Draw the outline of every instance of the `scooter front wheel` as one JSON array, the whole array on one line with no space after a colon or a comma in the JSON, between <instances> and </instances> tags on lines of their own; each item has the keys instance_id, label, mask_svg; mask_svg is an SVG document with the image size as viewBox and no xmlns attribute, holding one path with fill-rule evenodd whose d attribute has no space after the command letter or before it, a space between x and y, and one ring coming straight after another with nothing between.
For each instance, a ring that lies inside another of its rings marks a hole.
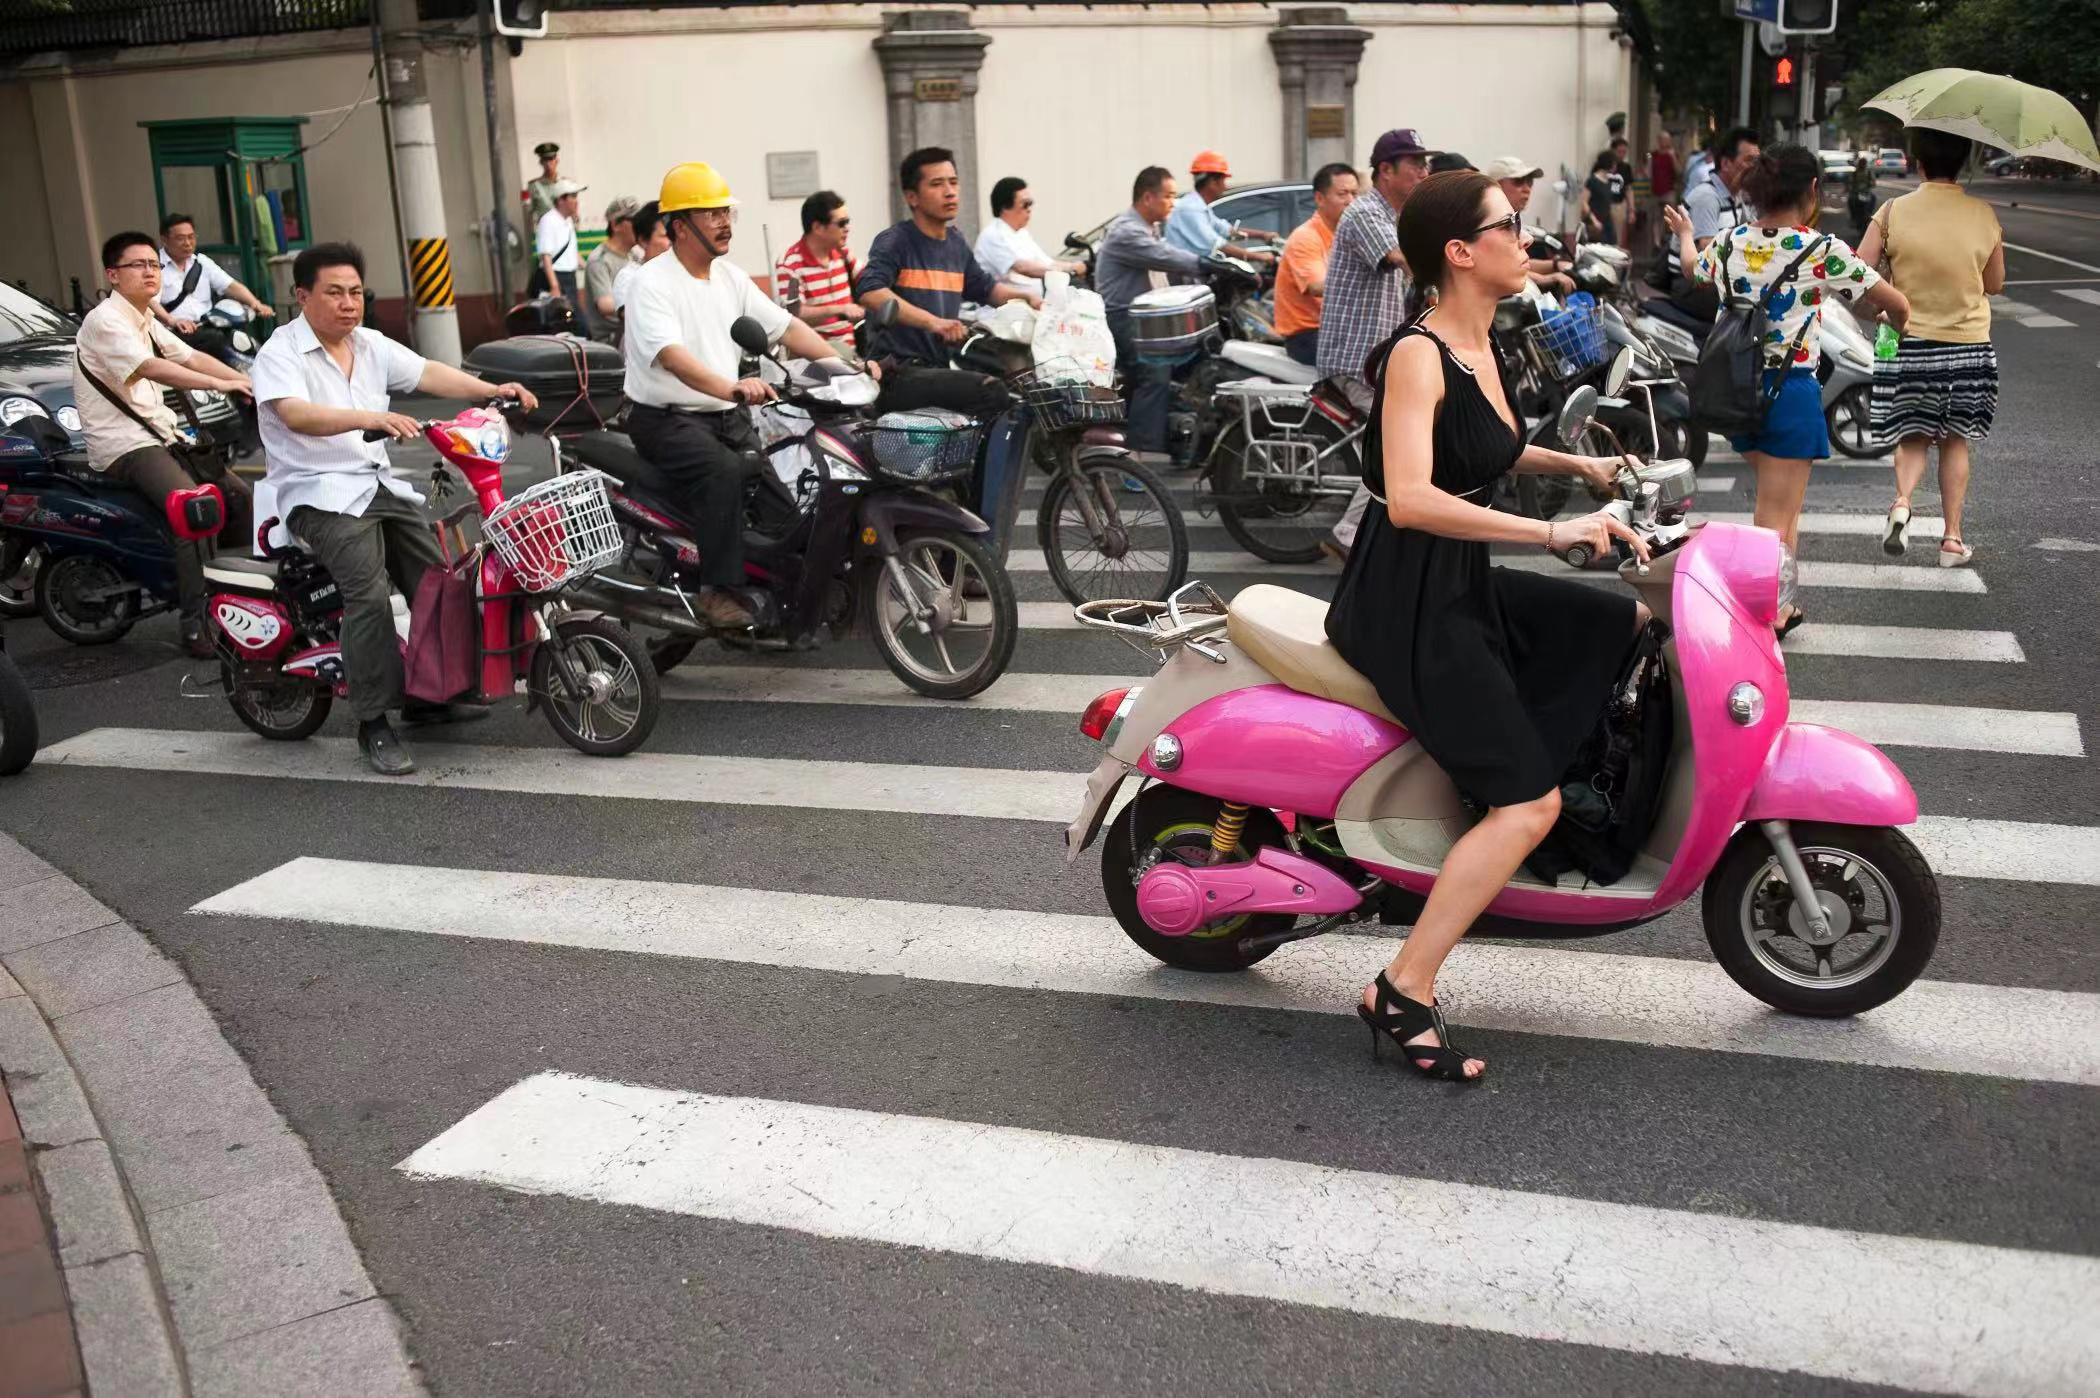
<instances>
[{"instance_id":1,"label":"scooter front wheel","mask_svg":"<svg viewBox=\"0 0 2100 1398\"><path fill-rule=\"evenodd\" d=\"M900 537L897 567L874 568L862 591L863 619L883 661L903 683L921 695L941 699L966 699L993 685L1008 665L1018 637L1018 608L1011 579L986 546L973 536L947 531L921 531Z\"/></svg>"},{"instance_id":2,"label":"scooter front wheel","mask_svg":"<svg viewBox=\"0 0 2100 1398\"><path fill-rule=\"evenodd\" d=\"M607 617L570 617L554 625L554 637L534 650L529 681L532 698L544 711L557 736L577 751L596 756L622 756L641 746L657 722L661 701L659 677L646 647L621 624ZM572 692L556 666L557 650L580 683L581 692Z\"/></svg>"},{"instance_id":3,"label":"scooter front wheel","mask_svg":"<svg viewBox=\"0 0 2100 1398\"><path fill-rule=\"evenodd\" d=\"M1899 831L1893 828L1794 822L1792 834L1828 922L1831 936L1819 943L1798 908L1794 894L1764 833L1754 823L1738 831L1705 884L1702 912L1709 945L1722 968L1747 992L1777 1009L1804 1016L1843 1017L1867 1011L1897 996L1921 975L1935 951L1942 908L1935 877L1920 851Z\"/></svg>"},{"instance_id":4,"label":"scooter front wheel","mask_svg":"<svg viewBox=\"0 0 2100 1398\"><path fill-rule=\"evenodd\" d=\"M1250 968L1277 948L1249 940L1286 931L1296 919L1282 914L1247 914L1202 926L1185 935L1171 936L1154 930L1138 908L1137 885L1144 875L1163 860L1174 859L1192 865L1210 864L1213 830L1222 805L1220 800L1166 785L1147 786L1125 809L1102 838L1102 879L1108 904L1123 930L1143 950L1165 964L1192 971L1229 972ZM1287 843L1280 821L1267 809L1251 808L1231 858L1235 862L1251 861L1263 846Z\"/></svg>"}]
</instances>

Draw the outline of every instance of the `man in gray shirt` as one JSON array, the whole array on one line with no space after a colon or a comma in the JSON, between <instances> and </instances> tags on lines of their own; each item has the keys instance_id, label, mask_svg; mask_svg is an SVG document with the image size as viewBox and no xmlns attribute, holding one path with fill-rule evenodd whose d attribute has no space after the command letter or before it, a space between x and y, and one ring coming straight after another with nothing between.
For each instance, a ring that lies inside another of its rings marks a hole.
<instances>
[{"instance_id":1,"label":"man in gray shirt","mask_svg":"<svg viewBox=\"0 0 2100 1398\"><path fill-rule=\"evenodd\" d=\"M590 255L585 266L583 295L588 308L588 320L591 338L608 343L617 343L621 325L621 312L613 297L613 284L620 270L632 264L636 240L633 219L641 203L628 195L613 200L606 210L607 237Z\"/></svg>"},{"instance_id":2,"label":"man in gray shirt","mask_svg":"<svg viewBox=\"0 0 2100 1398\"><path fill-rule=\"evenodd\" d=\"M1755 130L1740 126L1725 133L1715 141L1713 162L1688 181L1685 205L1692 222L1695 245L1702 250L1717 237L1750 219L1753 214L1737 193L1749 168L1762 154ZM1715 288L1695 286L1681 265L1674 238L1667 245L1666 257L1671 279L1671 301L1684 311L1703 320L1713 321L1719 309L1719 296Z\"/></svg>"},{"instance_id":3,"label":"man in gray shirt","mask_svg":"<svg viewBox=\"0 0 2100 1398\"><path fill-rule=\"evenodd\" d=\"M1139 172L1133 186L1133 205L1109 224L1096 250L1095 283L1104 303L1129 395L1129 444L1137 454L1157 456L1165 454L1172 366L1138 359L1132 342L1130 304L1152 288L1152 272L1192 276L1200 270L1201 260L1194 254L1165 241L1159 229L1171 212L1177 195L1176 180L1165 167L1151 166Z\"/></svg>"}]
</instances>

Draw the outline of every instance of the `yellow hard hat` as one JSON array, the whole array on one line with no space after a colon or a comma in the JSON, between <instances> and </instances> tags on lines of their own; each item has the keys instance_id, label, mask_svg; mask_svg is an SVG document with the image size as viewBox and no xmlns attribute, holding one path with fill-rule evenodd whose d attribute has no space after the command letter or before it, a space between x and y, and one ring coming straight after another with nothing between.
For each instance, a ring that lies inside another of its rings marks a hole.
<instances>
[{"instance_id":1,"label":"yellow hard hat","mask_svg":"<svg viewBox=\"0 0 2100 1398\"><path fill-rule=\"evenodd\" d=\"M735 207L738 203L725 179L710 165L704 162L686 162L673 167L663 178L659 199L659 211L666 215L685 210Z\"/></svg>"}]
</instances>

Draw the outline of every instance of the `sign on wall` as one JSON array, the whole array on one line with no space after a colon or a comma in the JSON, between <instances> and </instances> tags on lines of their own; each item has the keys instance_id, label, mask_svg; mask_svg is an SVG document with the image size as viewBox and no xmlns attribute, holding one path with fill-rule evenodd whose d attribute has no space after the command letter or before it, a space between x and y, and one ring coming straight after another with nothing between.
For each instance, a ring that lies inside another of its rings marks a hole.
<instances>
[{"instance_id":1,"label":"sign on wall","mask_svg":"<svg viewBox=\"0 0 2100 1398\"><path fill-rule=\"evenodd\" d=\"M1308 138L1344 138L1347 134L1346 123L1348 114L1343 104L1308 104L1305 110L1305 131Z\"/></svg>"},{"instance_id":2,"label":"sign on wall","mask_svg":"<svg viewBox=\"0 0 2100 1398\"><path fill-rule=\"evenodd\" d=\"M792 152L768 152L766 156L768 198L776 200L801 199L821 189L818 151L796 151Z\"/></svg>"},{"instance_id":3,"label":"sign on wall","mask_svg":"<svg viewBox=\"0 0 2100 1398\"><path fill-rule=\"evenodd\" d=\"M962 84L960 78L929 77L917 79L914 86L914 98L920 102L959 102L962 97Z\"/></svg>"}]
</instances>

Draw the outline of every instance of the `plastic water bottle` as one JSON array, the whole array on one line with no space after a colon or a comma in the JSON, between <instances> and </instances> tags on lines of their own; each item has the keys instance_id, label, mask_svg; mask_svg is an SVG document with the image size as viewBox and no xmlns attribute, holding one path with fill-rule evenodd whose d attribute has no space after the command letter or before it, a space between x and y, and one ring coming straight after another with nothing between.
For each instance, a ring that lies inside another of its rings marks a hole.
<instances>
[{"instance_id":1,"label":"plastic water bottle","mask_svg":"<svg viewBox=\"0 0 2100 1398\"><path fill-rule=\"evenodd\" d=\"M1875 359L1883 361L1894 360L1897 356L1900 334L1893 325L1884 322L1878 327L1875 343Z\"/></svg>"}]
</instances>

